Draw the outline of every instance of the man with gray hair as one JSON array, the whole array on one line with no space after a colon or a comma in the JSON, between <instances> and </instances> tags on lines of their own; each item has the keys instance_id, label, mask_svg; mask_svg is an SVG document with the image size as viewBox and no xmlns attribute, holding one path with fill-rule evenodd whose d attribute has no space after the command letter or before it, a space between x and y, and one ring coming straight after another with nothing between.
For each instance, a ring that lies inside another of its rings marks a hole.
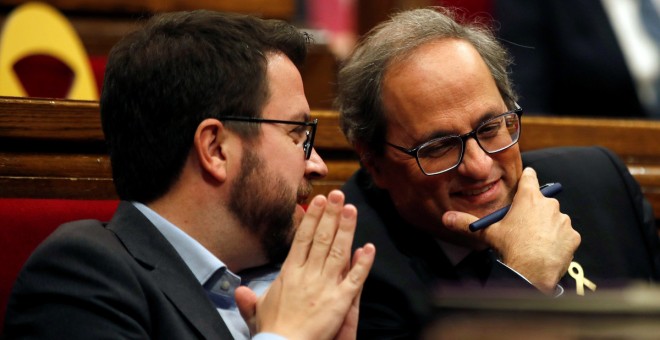
<instances>
[{"instance_id":1,"label":"man with gray hair","mask_svg":"<svg viewBox=\"0 0 660 340\"><path fill-rule=\"evenodd\" d=\"M511 59L489 29L479 24L460 24L450 10L438 8L405 11L380 24L365 37L340 69L338 103L342 131L358 153L362 167L343 187L347 200L360 210L355 245L373 241L379 251L362 296L358 336L366 338L415 338L429 315L433 293L451 288L487 290L521 289L552 297L573 294L591 294L594 289L618 284L623 280L656 281L660 274L660 254L652 210L626 166L611 152L602 148L556 148L522 154L517 143L521 133L523 109L516 104L517 96L507 74ZM508 205L512 206L505 216L488 227L474 232L468 226L473 222ZM556 198L543 197L539 185L557 181L564 189ZM582 278L571 275L579 270Z\"/></svg>"}]
</instances>

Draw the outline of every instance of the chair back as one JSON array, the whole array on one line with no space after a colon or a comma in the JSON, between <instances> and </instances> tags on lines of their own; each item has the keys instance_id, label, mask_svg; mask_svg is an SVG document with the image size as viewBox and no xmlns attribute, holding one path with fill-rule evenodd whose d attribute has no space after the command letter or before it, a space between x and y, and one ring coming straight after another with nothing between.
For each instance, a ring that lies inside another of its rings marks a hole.
<instances>
[{"instance_id":1,"label":"chair back","mask_svg":"<svg viewBox=\"0 0 660 340\"><path fill-rule=\"evenodd\" d=\"M36 2L29 2L15 8L8 16L0 34L0 95L23 97L28 95L22 85L18 76L14 70L14 65L22 59L34 55L44 55L51 56L63 62L73 71L74 78L66 98L84 100L98 100L98 91L93 72L87 53L76 31L67 19L55 8L47 4Z\"/></svg>"}]
</instances>

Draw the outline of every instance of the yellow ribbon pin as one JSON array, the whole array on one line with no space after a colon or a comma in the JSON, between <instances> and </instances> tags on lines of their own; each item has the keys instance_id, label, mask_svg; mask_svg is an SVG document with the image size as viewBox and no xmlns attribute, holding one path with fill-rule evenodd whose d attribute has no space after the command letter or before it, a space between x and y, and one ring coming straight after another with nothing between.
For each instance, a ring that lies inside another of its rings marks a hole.
<instances>
[{"instance_id":1,"label":"yellow ribbon pin","mask_svg":"<svg viewBox=\"0 0 660 340\"><path fill-rule=\"evenodd\" d=\"M584 285L592 291L596 291L597 285L585 277L583 269L579 263L574 261L570 263L568 272L572 278L573 277L576 281L576 291L577 295L584 296Z\"/></svg>"}]
</instances>

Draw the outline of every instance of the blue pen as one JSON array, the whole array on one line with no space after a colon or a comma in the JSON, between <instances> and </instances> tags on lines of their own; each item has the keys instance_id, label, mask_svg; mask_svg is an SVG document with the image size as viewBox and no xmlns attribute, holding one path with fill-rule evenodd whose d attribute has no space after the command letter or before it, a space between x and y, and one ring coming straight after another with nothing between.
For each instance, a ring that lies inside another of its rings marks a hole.
<instances>
[{"instance_id":1,"label":"blue pen","mask_svg":"<svg viewBox=\"0 0 660 340\"><path fill-rule=\"evenodd\" d=\"M510 208L510 204L474 222L469 225L469 230L473 232L483 229L501 220L506 214ZM562 190L561 184L557 182L553 183L548 183L541 186L540 189L541 193L546 197L553 197Z\"/></svg>"}]
</instances>

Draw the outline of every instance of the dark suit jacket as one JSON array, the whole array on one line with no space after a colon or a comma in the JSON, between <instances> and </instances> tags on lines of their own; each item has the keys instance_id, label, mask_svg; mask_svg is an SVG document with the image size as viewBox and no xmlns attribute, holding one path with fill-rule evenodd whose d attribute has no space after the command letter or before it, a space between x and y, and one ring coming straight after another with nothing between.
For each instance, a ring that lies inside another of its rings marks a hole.
<instances>
[{"instance_id":1,"label":"dark suit jacket","mask_svg":"<svg viewBox=\"0 0 660 340\"><path fill-rule=\"evenodd\" d=\"M534 113L579 116L592 116L647 117L638 97L632 76L609 20L600 0L584 0L567 2L562 0L531 1L527 0L497 0L492 2L499 37L514 58L512 69L512 80L521 96L519 103L529 115Z\"/></svg>"},{"instance_id":2,"label":"dark suit jacket","mask_svg":"<svg viewBox=\"0 0 660 340\"><path fill-rule=\"evenodd\" d=\"M153 225L129 202L121 202L112 220L107 225L95 220L79 221L62 225L31 255L18 277L8 304L4 330L6 338L37 339L99 339L103 338L122 339L233 339L229 331L200 284L172 246Z\"/></svg>"},{"instance_id":3,"label":"dark suit jacket","mask_svg":"<svg viewBox=\"0 0 660 340\"><path fill-rule=\"evenodd\" d=\"M581 234L582 242L573 259L582 266L585 277L597 284L600 289L630 280L655 281L660 278L660 248L652 210L642 194L640 188L623 163L610 151L597 147L581 148L556 148L523 153L523 164L537 170L540 183L561 182L564 191L557 195L562 211L571 217L573 227ZM358 226L355 238L355 246L371 241L377 247L376 259L362 294L359 330L359 338L367 339L386 338L414 338L432 314L432 290L457 282L459 275L434 239L420 232L400 219L386 192L369 186L369 175L361 168L343 187L347 200L358 208ZM484 287L504 282L528 289L533 287L496 261ZM565 289L565 296L575 296L576 281L567 274L560 282Z\"/></svg>"}]
</instances>

